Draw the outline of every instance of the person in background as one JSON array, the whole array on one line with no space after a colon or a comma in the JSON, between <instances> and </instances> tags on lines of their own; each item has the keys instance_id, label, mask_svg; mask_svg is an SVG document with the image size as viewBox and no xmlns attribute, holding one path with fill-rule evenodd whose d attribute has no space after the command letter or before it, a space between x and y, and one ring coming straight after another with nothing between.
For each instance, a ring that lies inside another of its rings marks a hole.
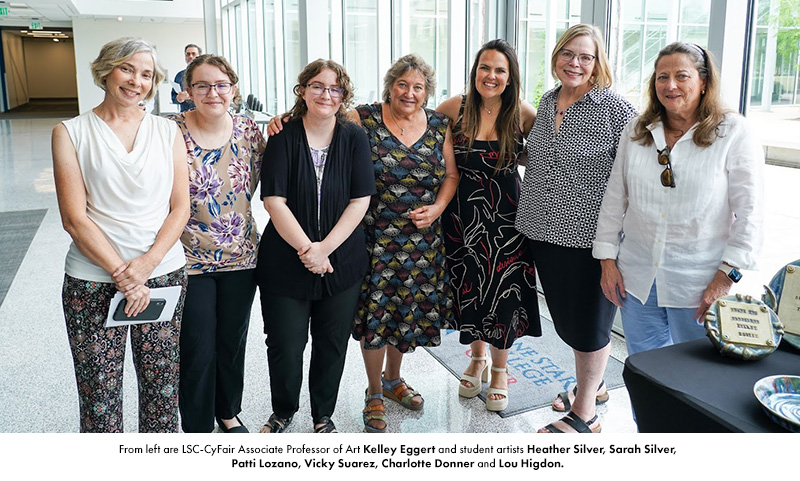
<instances>
[{"instance_id":1,"label":"person in background","mask_svg":"<svg viewBox=\"0 0 800 481\"><path fill-rule=\"evenodd\" d=\"M273 413L260 432L283 433L299 408L299 397L303 374L303 354L310 330L312 340L309 385L314 433L332 433L337 431L332 420L345 361L348 338L364 273L368 267L364 231L359 227L375 190L368 141L362 129L346 119L345 112L353 98L353 88L346 70L335 61L318 59L303 69L294 88L296 102L282 131L267 142L262 173L262 197L270 219L261 241L257 269L266 337Z\"/></svg>"},{"instance_id":2,"label":"person in background","mask_svg":"<svg viewBox=\"0 0 800 481\"><path fill-rule=\"evenodd\" d=\"M598 28L579 23L567 29L558 40L551 56L551 71L560 84L542 96L534 126L527 141L528 157L516 223L517 229L530 239L529 244L556 332L574 350L577 384L574 390L562 392L553 402L553 410L568 412L562 419L543 427L540 432L598 432L602 429L596 414L596 405L607 401L608 395L602 378L609 358L611 329L616 307L603 296L600 286L600 264L591 256L600 205L614 160L621 132L636 112L631 104L611 89L611 70L603 49L604 42Z\"/></svg>"},{"instance_id":3,"label":"person in background","mask_svg":"<svg viewBox=\"0 0 800 481\"><path fill-rule=\"evenodd\" d=\"M698 45L676 41L659 51L649 83L647 108L624 130L600 212L593 254L602 264L602 288L606 297L620 308L629 355L703 337L706 333L703 323L704 313L717 298L727 295L732 285L741 278L740 269L753 268L762 241L764 158L762 146L743 117L725 108L721 99L719 74L710 53Z\"/></svg>"},{"instance_id":4,"label":"person in background","mask_svg":"<svg viewBox=\"0 0 800 481\"><path fill-rule=\"evenodd\" d=\"M458 189L442 218L448 272L455 300L455 325L460 331L460 343L470 345L471 361L460 380L459 395L468 398L478 396L491 370L492 376L485 407L491 411L501 411L508 406L507 357L515 339L524 335L541 336L534 266L525 237L514 229L521 180L517 168L525 159L523 140L533 125L537 113L531 105L520 99L520 73L516 53L508 42L498 39L486 43L477 53L465 94L450 98L438 106L437 110L450 117L456 163L461 174ZM487 345L491 352L491 362L487 356Z\"/></svg>"},{"instance_id":5,"label":"person in background","mask_svg":"<svg viewBox=\"0 0 800 481\"><path fill-rule=\"evenodd\" d=\"M178 93L174 87L171 91L172 104L179 105L180 112L185 112L194 109L195 105L187 89L188 85L184 83L186 70L181 70L175 76L174 81L182 90ZM194 44L189 44L184 48L185 61L188 66L195 58L202 54L202 49L198 46Z\"/></svg>"},{"instance_id":6,"label":"person in background","mask_svg":"<svg viewBox=\"0 0 800 481\"><path fill-rule=\"evenodd\" d=\"M201 55L193 60L186 69L187 92L197 108L171 117L178 125L183 136L189 169L189 189L191 200L191 217L180 238L187 258L188 285L180 340L181 354L180 408L183 431L188 432L212 432L215 420L220 431L227 433L248 432L239 418L243 394L245 351L251 308L256 288L255 274L258 231L251 209L251 200L260 180L261 159L266 143L262 133L251 118L230 113L231 104L238 96L238 77L225 58L214 55Z\"/></svg>"},{"instance_id":7,"label":"person in background","mask_svg":"<svg viewBox=\"0 0 800 481\"><path fill-rule=\"evenodd\" d=\"M178 432L179 336L186 282L185 259L179 238L189 217L189 192L185 146L174 122L142 112L138 102L152 98L157 84L165 77L152 46L139 38L122 38L105 44L90 66L95 83L106 92L103 101L89 112L56 125L52 137L53 165L58 202L63 226L73 239L66 257L62 297L68 337L73 358L78 390L81 432L123 432L122 392L124 359L129 330L138 384L140 432ZM134 318L149 306L151 288L181 286L181 294L170 320L104 328L112 299L118 291L125 295L124 313Z\"/></svg>"}]
</instances>

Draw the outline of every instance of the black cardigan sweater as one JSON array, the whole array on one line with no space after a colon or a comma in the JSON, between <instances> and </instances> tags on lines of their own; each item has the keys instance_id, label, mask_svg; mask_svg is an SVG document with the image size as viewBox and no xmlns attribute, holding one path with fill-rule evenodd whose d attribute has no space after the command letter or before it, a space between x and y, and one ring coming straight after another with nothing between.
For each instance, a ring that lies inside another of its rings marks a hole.
<instances>
[{"instance_id":1,"label":"black cardigan sweater","mask_svg":"<svg viewBox=\"0 0 800 481\"><path fill-rule=\"evenodd\" d=\"M287 205L308 237L314 242L322 241L336 224L351 199L374 195L376 191L371 152L366 134L360 126L348 121L337 122L329 149L321 184L321 205L318 228L317 221L317 188L314 167L302 119L285 122L283 131L269 139L264 153L261 174L261 197L276 196L287 198ZM304 299L314 300L339 293L352 286L365 275L368 268L368 258L364 233L360 226L328 257L335 272L322 276L313 274L303 266L295 249L282 238L271 221L266 227L260 243L257 267L257 280L262 293Z\"/></svg>"}]
</instances>

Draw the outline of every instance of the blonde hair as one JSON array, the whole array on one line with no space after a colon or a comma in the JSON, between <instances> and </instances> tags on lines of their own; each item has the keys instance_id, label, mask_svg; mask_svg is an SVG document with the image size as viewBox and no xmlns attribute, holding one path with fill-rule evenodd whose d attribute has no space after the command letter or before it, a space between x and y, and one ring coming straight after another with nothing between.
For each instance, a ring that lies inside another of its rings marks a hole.
<instances>
[{"instance_id":1,"label":"blonde hair","mask_svg":"<svg viewBox=\"0 0 800 481\"><path fill-rule=\"evenodd\" d=\"M150 53L153 60L154 68L154 72L152 87L145 97L145 101L154 98L158 86L165 78L164 69L160 66L155 49L148 43L141 38L129 37L125 37L108 42L102 47L98 56L91 64L91 71L93 78L95 84L105 91L106 89L105 80L110 73L117 67L127 61L135 55L142 52Z\"/></svg>"},{"instance_id":2,"label":"blonde hair","mask_svg":"<svg viewBox=\"0 0 800 481\"><path fill-rule=\"evenodd\" d=\"M659 53L654 64L654 71L650 78L648 86L648 105L638 118L631 139L639 142L643 145L649 145L654 141L647 126L658 120L667 125L666 110L658 98L655 85L657 64L663 57L675 54L682 54L688 57L698 72L700 78L706 80L705 90L701 93L700 102L697 108L698 120L698 125L694 132L692 139L695 144L702 147L709 146L719 136L718 127L723 122L725 114L731 111L724 106L721 98L719 74L714 61L713 55L698 45L681 42L675 42L664 47Z\"/></svg>"},{"instance_id":3,"label":"blonde hair","mask_svg":"<svg viewBox=\"0 0 800 481\"><path fill-rule=\"evenodd\" d=\"M551 74L557 81L556 66L560 52L564 48L567 43L580 36L586 36L595 44L595 62L593 75L589 79L591 83L601 89L610 88L613 83L610 64L604 50L604 43L602 34L598 28L592 25L586 24L576 24L565 31L558 40L551 55Z\"/></svg>"}]
</instances>

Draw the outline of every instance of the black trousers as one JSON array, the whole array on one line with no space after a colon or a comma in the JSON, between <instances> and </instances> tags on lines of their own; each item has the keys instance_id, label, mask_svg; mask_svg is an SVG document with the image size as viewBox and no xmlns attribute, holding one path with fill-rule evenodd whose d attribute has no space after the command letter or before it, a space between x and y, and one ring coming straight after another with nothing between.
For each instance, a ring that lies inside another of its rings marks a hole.
<instances>
[{"instance_id":1,"label":"black trousers","mask_svg":"<svg viewBox=\"0 0 800 481\"><path fill-rule=\"evenodd\" d=\"M308 340L309 326L312 340L312 347L309 371L309 387L312 419L316 422L324 416L332 416L335 408L350 334L361 284L360 280L350 288L337 294L317 300L309 300L271 295L262 291L261 298L265 329L273 413L282 418L289 418L299 410L299 398L303 375L303 353Z\"/></svg>"},{"instance_id":2,"label":"black trousers","mask_svg":"<svg viewBox=\"0 0 800 481\"><path fill-rule=\"evenodd\" d=\"M179 402L183 432L211 432L214 428L214 418L231 419L241 411L244 377L245 348L251 310L256 288L255 269L210 273L189 276L180 341L180 367Z\"/></svg>"}]
</instances>

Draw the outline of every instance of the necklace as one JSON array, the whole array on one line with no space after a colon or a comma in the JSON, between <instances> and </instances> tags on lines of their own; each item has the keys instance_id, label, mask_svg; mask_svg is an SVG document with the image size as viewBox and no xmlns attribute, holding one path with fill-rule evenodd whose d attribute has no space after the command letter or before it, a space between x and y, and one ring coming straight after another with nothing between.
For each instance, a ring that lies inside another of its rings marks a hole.
<instances>
[{"instance_id":1,"label":"necklace","mask_svg":"<svg viewBox=\"0 0 800 481\"><path fill-rule=\"evenodd\" d=\"M481 101L481 106L490 116L493 112L493 111L497 109L499 107L494 107L491 109L490 109L482 102ZM499 106L503 105L502 104L502 99L501 102Z\"/></svg>"},{"instance_id":2,"label":"necklace","mask_svg":"<svg viewBox=\"0 0 800 481\"><path fill-rule=\"evenodd\" d=\"M388 109L394 123L399 130L400 128L400 136L404 135L405 131L406 130L412 126L413 126L414 121L413 117L410 124L405 128L400 127L400 126L392 111L391 106L388 106Z\"/></svg>"},{"instance_id":3,"label":"necklace","mask_svg":"<svg viewBox=\"0 0 800 481\"><path fill-rule=\"evenodd\" d=\"M557 102L554 102L555 111L557 115L561 115L561 116L565 115L565 110L562 110L558 108L558 106Z\"/></svg>"}]
</instances>

